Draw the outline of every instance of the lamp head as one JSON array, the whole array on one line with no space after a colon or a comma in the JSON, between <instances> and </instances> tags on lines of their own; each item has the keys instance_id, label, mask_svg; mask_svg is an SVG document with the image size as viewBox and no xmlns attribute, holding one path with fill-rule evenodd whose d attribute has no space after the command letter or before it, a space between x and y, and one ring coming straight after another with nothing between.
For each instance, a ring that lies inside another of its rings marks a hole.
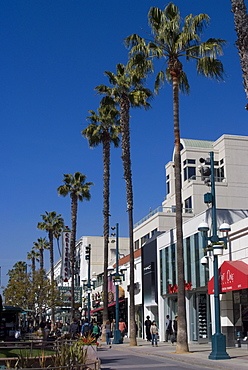
<instances>
[{"instance_id":1,"label":"lamp head","mask_svg":"<svg viewBox=\"0 0 248 370\"><path fill-rule=\"evenodd\" d=\"M201 258L201 264L203 265L207 265L208 261L207 257L205 256Z\"/></svg>"},{"instance_id":2,"label":"lamp head","mask_svg":"<svg viewBox=\"0 0 248 370\"><path fill-rule=\"evenodd\" d=\"M204 232L205 231L209 231L209 227L207 223L205 222L201 222L198 227L198 231Z\"/></svg>"},{"instance_id":3,"label":"lamp head","mask_svg":"<svg viewBox=\"0 0 248 370\"><path fill-rule=\"evenodd\" d=\"M230 225L227 223L225 222L221 224L219 228L219 231L223 232L227 232L231 231Z\"/></svg>"}]
</instances>

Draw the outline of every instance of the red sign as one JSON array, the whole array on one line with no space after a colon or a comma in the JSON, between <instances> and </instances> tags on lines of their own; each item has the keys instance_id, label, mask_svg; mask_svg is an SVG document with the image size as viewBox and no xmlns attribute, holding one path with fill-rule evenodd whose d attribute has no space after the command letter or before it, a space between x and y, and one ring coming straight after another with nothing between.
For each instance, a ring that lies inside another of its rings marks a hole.
<instances>
[{"instance_id":1,"label":"red sign","mask_svg":"<svg viewBox=\"0 0 248 370\"><path fill-rule=\"evenodd\" d=\"M219 293L224 293L228 291L231 291L243 289L248 289L248 265L241 261L226 261L219 267ZM214 277L212 277L208 283L208 294L214 294Z\"/></svg>"},{"instance_id":2,"label":"red sign","mask_svg":"<svg viewBox=\"0 0 248 370\"><path fill-rule=\"evenodd\" d=\"M168 293L170 294L179 292L178 291L178 286L176 283L175 285L169 284L168 287ZM184 282L185 288L185 290L191 290L192 288L192 283L188 283Z\"/></svg>"}]
</instances>

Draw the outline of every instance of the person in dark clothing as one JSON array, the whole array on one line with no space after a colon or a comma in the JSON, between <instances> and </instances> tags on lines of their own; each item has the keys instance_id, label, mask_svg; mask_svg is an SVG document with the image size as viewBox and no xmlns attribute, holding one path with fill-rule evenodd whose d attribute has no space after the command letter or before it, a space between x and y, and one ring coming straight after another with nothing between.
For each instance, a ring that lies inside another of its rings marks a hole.
<instances>
[{"instance_id":1,"label":"person in dark clothing","mask_svg":"<svg viewBox=\"0 0 248 370\"><path fill-rule=\"evenodd\" d=\"M165 330L166 328L165 333L165 342L168 342L168 340L170 336L172 333L172 321L169 316L170 315L166 315L166 326Z\"/></svg>"},{"instance_id":2,"label":"person in dark clothing","mask_svg":"<svg viewBox=\"0 0 248 370\"><path fill-rule=\"evenodd\" d=\"M82 328L81 330L82 336L87 337L90 333L91 335L91 329L92 329L91 325L88 321L88 319L85 319L85 321L83 325L82 324Z\"/></svg>"},{"instance_id":3,"label":"person in dark clothing","mask_svg":"<svg viewBox=\"0 0 248 370\"><path fill-rule=\"evenodd\" d=\"M150 328L152 324L152 323L149 316L147 316L144 324L145 324L146 335L147 341L151 341L151 335Z\"/></svg>"},{"instance_id":4,"label":"person in dark clothing","mask_svg":"<svg viewBox=\"0 0 248 370\"><path fill-rule=\"evenodd\" d=\"M69 334L70 334L72 338L76 338L79 333L80 333L79 324L77 320L78 319L74 319L72 323L70 325L69 330Z\"/></svg>"}]
</instances>

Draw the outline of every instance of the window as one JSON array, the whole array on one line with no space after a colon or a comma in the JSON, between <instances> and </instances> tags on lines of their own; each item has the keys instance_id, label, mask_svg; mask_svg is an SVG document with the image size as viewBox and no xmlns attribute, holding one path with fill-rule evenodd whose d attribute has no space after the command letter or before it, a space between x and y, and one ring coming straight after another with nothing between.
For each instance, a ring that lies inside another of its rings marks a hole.
<instances>
[{"instance_id":1,"label":"window","mask_svg":"<svg viewBox=\"0 0 248 370\"><path fill-rule=\"evenodd\" d=\"M224 175L224 166L221 167L217 168L214 169L214 171L215 181L218 182L224 181L223 180L225 176Z\"/></svg>"},{"instance_id":2,"label":"window","mask_svg":"<svg viewBox=\"0 0 248 370\"><path fill-rule=\"evenodd\" d=\"M194 159L186 159L185 161L184 159L183 165L185 166L187 164L195 164L196 162L196 160Z\"/></svg>"},{"instance_id":3,"label":"window","mask_svg":"<svg viewBox=\"0 0 248 370\"><path fill-rule=\"evenodd\" d=\"M149 233L145 235L141 238L141 246L143 246L143 245L146 241L147 240L149 239Z\"/></svg>"},{"instance_id":4,"label":"window","mask_svg":"<svg viewBox=\"0 0 248 370\"><path fill-rule=\"evenodd\" d=\"M139 240L136 240L134 244L134 248L135 250L139 249Z\"/></svg>"},{"instance_id":5,"label":"window","mask_svg":"<svg viewBox=\"0 0 248 370\"><path fill-rule=\"evenodd\" d=\"M157 232L157 228L151 231L151 236L152 236Z\"/></svg>"},{"instance_id":6,"label":"window","mask_svg":"<svg viewBox=\"0 0 248 370\"><path fill-rule=\"evenodd\" d=\"M170 192L170 180L169 182L170 177L168 174L166 177L166 193L169 194Z\"/></svg>"},{"instance_id":7,"label":"window","mask_svg":"<svg viewBox=\"0 0 248 370\"><path fill-rule=\"evenodd\" d=\"M186 201L184 202L185 206L184 205L185 209L185 213L192 213L192 198L190 197L184 200Z\"/></svg>"},{"instance_id":8,"label":"window","mask_svg":"<svg viewBox=\"0 0 248 370\"><path fill-rule=\"evenodd\" d=\"M196 179L196 168L194 167L185 167L184 170L184 181L186 181L188 179Z\"/></svg>"}]
</instances>

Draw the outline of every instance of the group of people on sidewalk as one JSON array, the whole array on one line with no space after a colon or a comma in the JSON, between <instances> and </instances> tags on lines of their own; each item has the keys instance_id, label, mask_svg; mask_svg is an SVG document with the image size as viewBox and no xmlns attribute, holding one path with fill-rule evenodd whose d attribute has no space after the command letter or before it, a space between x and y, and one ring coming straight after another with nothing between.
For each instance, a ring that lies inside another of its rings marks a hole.
<instances>
[{"instance_id":1,"label":"group of people on sidewalk","mask_svg":"<svg viewBox=\"0 0 248 370\"><path fill-rule=\"evenodd\" d=\"M108 320L107 320L105 325L102 329L103 334L105 331L106 335L106 344L110 346L111 349L111 339L113 336L116 329L116 323L114 318L112 322L111 322ZM121 333L122 339L122 341L127 331L127 327L125 323L122 318L119 321L119 329Z\"/></svg>"},{"instance_id":2,"label":"group of people on sidewalk","mask_svg":"<svg viewBox=\"0 0 248 370\"><path fill-rule=\"evenodd\" d=\"M116 329L116 323L114 318L112 322L111 323L108 319L105 324L100 325L96 322L95 321L89 322L87 318L83 321L82 325L81 326L79 320L75 318L71 324L70 325L69 330L69 334L71 338L75 338L81 335L81 336L86 337L90 335L95 338L96 342L101 335L102 337L102 334L106 336L106 344L110 346L111 346L111 338L113 338L115 329ZM127 332L127 326L123 319L119 319L119 329L121 333L122 339L123 339Z\"/></svg>"},{"instance_id":3,"label":"group of people on sidewalk","mask_svg":"<svg viewBox=\"0 0 248 370\"><path fill-rule=\"evenodd\" d=\"M158 335L159 333L156 321L152 321L150 320L150 316L147 316L146 319L145 323L146 335L146 339L151 342L152 346L158 346ZM171 342L173 345L175 341L176 343L177 337L177 328L178 316L175 316L174 320L170 319L169 315L166 316L165 337L165 342L168 342L169 338Z\"/></svg>"},{"instance_id":4,"label":"group of people on sidewalk","mask_svg":"<svg viewBox=\"0 0 248 370\"><path fill-rule=\"evenodd\" d=\"M101 330L97 322L93 321L90 324L87 318L84 321L82 325L81 326L79 322L75 317L73 321L70 325L69 329L69 333L72 338L76 338L77 336L81 334L84 337L88 337L86 336L90 335L95 338L96 342L97 341L100 335L100 332Z\"/></svg>"}]
</instances>

